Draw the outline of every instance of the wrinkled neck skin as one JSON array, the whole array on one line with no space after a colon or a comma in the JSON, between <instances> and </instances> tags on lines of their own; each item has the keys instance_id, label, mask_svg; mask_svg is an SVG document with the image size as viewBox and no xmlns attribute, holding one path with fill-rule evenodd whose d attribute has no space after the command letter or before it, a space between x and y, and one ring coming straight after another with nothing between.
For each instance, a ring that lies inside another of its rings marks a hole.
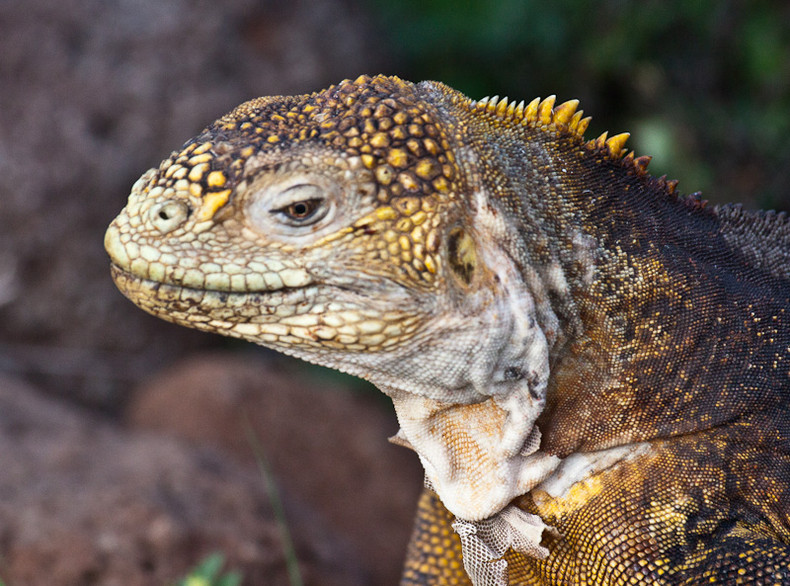
<instances>
[{"instance_id":1,"label":"wrinkled neck skin","mask_svg":"<svg viewBox=\"0 0 790 586\"><path fill-rule=\"evenodd\" d=\"M550 349L556 343L558 317L552 312L539 275L526 275L518 260L526 254L507 215L490 203L490 195L480 191L470 197L472 211L464 225L476 251L475 276L467 287L447 296L433 318L407 350L392 353L384 364L379 354L374 371L368 370L364 376L392 398L401 428L396 441L416 450L425 469L426 477L450 511L463 520L482 520L499 512L514 498L525 493L549 476L561 462L557 457L539 451L540 433L534 423L544 408L549 377Z\"/></svg>"}]
</instances>

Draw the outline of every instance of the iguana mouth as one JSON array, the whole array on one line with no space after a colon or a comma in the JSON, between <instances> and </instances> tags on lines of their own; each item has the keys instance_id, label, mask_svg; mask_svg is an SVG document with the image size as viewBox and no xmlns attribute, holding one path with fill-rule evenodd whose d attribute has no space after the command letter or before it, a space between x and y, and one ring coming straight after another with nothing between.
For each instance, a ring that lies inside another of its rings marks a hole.
<instances>
[{"instance_id":1,"label":"iguana mouth","mask_svg":"<svg viewBox=\"0 0 790 586\"><path fill-rule=\"evenodd\" d=\"M320 337L295 328L317 325L318 320L300 316L309 316L313 304L306 301L321 297L320 287L314 284L298 287L284 287L273 290L229 291L206 288L202 289L144 278L114 264L111 267L111 276L119 290L134 303L147 312L172 322L209 331L230 328L235 337L259 336L267 332L272 336L298 333L302 337L315 340Z\"/></svg>"},{"instance_id":2,"label":"iguana mouth","mask_svg":"<svg viewBox=\"0 0 790 586\"><path fill-rule=\"evenodd\" d=\"M131 283L147 283L150 288L156 289L162 287L168 288L174 291L193 291L197 294L206 293L216 293L224 296L263 295L299 290L317 286L312 280L302 280L301 284L294 283L287 286L282 278L274 287L251 287L244 289L218 286L214 287L209 285L203 286L196 284L182 282L168 281L142 276L115 263L110 263L110 274L117 285L119 279Z\"/></svg>"},{"instance_id":3,"label":"iguana mouth","mask_svg":"<svg viewBox=\"0 0 790 586\"><path fill-rule=\"evenodd\" d=\"M366 352L396 348L405 343L416 328L419 320L417 316L394 311L382 312L374 307L344 302L337 295L344 288L313 282L297 287L283 287L272 290L230 291L211 289L200 289L141 277L112 263L111 275L118 289L137 306L151 314L171 322L211 332L217 332L259 343L276 346L285 353L300 356L299 348L307 347L350 352Z\"/></svg>"}]
</instances>

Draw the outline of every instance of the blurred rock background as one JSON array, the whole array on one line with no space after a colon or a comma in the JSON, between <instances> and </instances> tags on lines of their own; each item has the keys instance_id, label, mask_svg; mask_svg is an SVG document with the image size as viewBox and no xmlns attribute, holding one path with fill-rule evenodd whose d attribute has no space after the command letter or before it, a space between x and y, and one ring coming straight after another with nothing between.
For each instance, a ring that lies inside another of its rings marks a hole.
<instances>
[{"instance_id":1,"label":"blurred rock background","mask_svg":"<svg viewBox=\"0 0 790 586\"><path fill-rule=\"evenodd\" d=\"M420 478L416 457L384 441L397 427L386 402L361 383L280 358L264 350L165 324L136 309L112 287L102 243L104 228L123 205L133 180L214 119L254 95L305 93L362 73L392 73L412 80L439 79L474 97L496 94L525 99L556 93L561 101L575 96L594 119L589 133L632 131L631 146L640 154L653 154L652 172L680 179L683 192L701 191L713 203L737 201L752 207L790 208L790 5L779 0L682 2L493 0L475 2L409 0L67 0L0 2L0 446L0 577L8 584L169 584L210 551L222 549L249 584L288 583L278 526L253 454L264 452L283 499L305 581L316 584L396 583Z\"/></svg>"}]
</instances>

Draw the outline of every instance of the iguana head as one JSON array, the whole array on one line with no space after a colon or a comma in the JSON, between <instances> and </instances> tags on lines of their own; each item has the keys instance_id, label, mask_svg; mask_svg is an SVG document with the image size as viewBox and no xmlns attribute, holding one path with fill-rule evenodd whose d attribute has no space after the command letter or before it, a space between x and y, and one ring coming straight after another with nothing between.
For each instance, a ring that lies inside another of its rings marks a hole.
<instances>
[{"instance_id":1,"label":"iguana head","mask_svg":"<svg viewBox=\"0 0 790 586\"><path fill-rule=\"evenodd\" d=\"M201 292L201 299L168 299L165 306L162 291L144 308L173 321L273 345L286 352L369 353L409 344L417 329L435 311L436 291L447 288L447 222L458 222L459 173L445 131L428 109L414 94L412 86L398 80L379 78L342 84L316 95L264 98L245 103L212 125L136 183L126 208L107 231L106 243L121 282L136 288L144 280L175 288L172 293ZM452 238L458 271L467 270L463 236ZM131 295L141 302L139 287Z\"/></svg>"},{"instance_id":2,"label":"iguana head","mask_svg":"<svg viewBox=\"0 0 790 586\"><path fill-rule=\"evenodd\" d=\"M243 104L209 127L134 184L127 206L108 228L104 243L113 263L112 276L123 293L147 312L183 325L246 339L310 361L365 377L393 398L402 428L402 440L414 447L445 504L458 516L473 520L489 516L526 491L555 467L558 459L536 452L540 436L534 424L545 402L550 347L556 335L556 321L544 293L526 283L512 224L497 204L485 166L467 140L468 120L457 113L500 113L523 125L560 126L580 135L587 123L573 101L553 109L553 99L527 106L494 100L476 103L442 85L430 82L415 85L390 77L362 77L307 96L261 98Z\"/></svg>"}]
</instances>

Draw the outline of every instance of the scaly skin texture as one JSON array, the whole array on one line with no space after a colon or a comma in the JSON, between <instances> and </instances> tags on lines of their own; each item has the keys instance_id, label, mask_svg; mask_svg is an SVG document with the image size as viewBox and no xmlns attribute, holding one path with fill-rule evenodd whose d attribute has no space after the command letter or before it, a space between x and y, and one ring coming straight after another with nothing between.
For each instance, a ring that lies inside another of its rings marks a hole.
<instances>
[{"instance_id":1,"label":"scaly skin texture","mask_svg":"<svg viewBox=\"0 0 790 586\"><path fill-rule=\"evenodd\" d=\"M553 98L524 105L494 99L474 102L442 84L380 77L362 77L311 95L264 98L247 102L215 123L135 184L127 206L107 231L105 242L120 291L145 310L179 324L242 338L369 379L392 398L402 428L395 440L416 450L430 484L421 500L402 584L790 584L790 421L788 400L790 364L790 227L783 216L729 207L710 209L696 199L676 196L674 183L646 174L647 158L624 153L625 135L584 141L586 123L574 100L555 107Z\"/></svg>"}]
</instances>

